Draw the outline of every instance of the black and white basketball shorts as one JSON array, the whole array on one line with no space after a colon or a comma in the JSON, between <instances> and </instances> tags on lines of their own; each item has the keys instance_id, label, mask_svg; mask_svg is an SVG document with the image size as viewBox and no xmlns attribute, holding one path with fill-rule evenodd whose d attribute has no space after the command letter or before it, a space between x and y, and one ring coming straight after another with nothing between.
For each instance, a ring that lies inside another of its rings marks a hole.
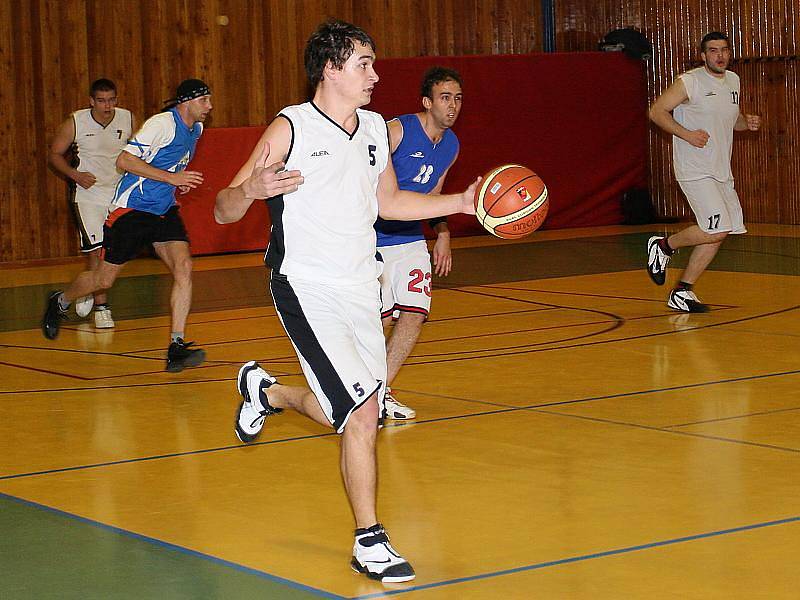
<instances>
[{"instance_id":1,"label":"black and white basketball shorts","mask_svg":"<svg viewBox=\"0 0 800 600\"><path fill-rule=\"evenodd\" d=\"M380 288L377 280L365 284L353 285L328 284L287 277L273 270L269 283L278 316L294 347L307 382L326 416L337 432L342 432L351 414L377 393L377 398L383 398L387 370L385 344L380 315Z\"/></svg>"}]
</instances>

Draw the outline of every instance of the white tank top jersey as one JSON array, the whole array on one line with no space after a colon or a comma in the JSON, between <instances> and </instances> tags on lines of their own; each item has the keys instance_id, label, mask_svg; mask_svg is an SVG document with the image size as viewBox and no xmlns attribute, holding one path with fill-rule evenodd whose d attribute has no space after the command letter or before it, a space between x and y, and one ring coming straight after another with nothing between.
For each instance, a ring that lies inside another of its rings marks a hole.
<instances>
[{"instance_id":1,"label":"white tank top jersey","mask_svg":"<svg viewBox=\"0 0 800 600\"><path fill-rule=\"evenodd\" d=\"M116 168L115 161L132 134L132 117L130 111L116 107L112 121L104 127L93 118L90 109L76 110L72 115L75 126L75 142L79 163L77 167L80 171L91 172L96 178L96 182L89 190L76 185L75 201L109 205L114 197L115 188L123 173Z\"/></svg>"},{"instance_id":2,"label":"white tank top jersey","mask_svg":"<svg viewBox=\"0 0 800 600\"><path fill-rule=\"evenodd\" d=\"M297 191L268 200L272 229L265 261L282 275L332 284L360 284L376 280L379 274L376 258L376 234L373 227L378 214L377 187L379 175L386 169L389 158L388 130L383 118L378 113L357 109L357 127L351 135L310 102L284 108L276 118L286 118L291 126L292 138L286 163L286 170L300 170L305 180Z\"/></svg>"},{"instance_id":3,"label":"white tank top jersey","mask_svg":"<svg viewBox=\"0 0 800 600\"><path fill-rule=\"evenodd\" d=\"M697 148L673 135L673 162L677 181L689 181L710 177L722 182L732 180L731 161L733 134L733 128L739 115L740 80L737 74L726 70L724 77L720 78L710 75L703 66L679 75L685 87L689 99L673 110L674 120L689 130L705 130L710 136L705 148Z\"/></svg>"}]
</instances>

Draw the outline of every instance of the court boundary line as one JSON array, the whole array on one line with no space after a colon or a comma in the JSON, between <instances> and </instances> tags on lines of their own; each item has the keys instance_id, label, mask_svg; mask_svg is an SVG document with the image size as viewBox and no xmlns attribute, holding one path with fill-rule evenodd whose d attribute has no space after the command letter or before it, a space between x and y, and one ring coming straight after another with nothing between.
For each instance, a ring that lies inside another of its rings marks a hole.
<instances>
[{"instance_id":1,"label":"court boundary line","mask_svg":"<svg viewBox=\"0 0 800 600\"><path fill-rule=\"evenodd\" d=\"M347 597L329 592L237 563L212 555L146 535L111 525L86 517L72 513L34 501L0 492L0 498L64 518L82 523L123 537L130 538L150 544L160 548L176 552L204 560L276 583L325 598L340 600L347 600Z\"/></svg>"},{"instance_id":2,"label":"court boundary line","mask_svg":"<svg viewBox=\"0 0 800 600\"><path fill-rule=\"evenodd\" d=\"M339 600L365 600L476 581L602 558L619 555L732 534L800 522L800 516L789 517L663 540L564 558L485 573L418 585L413 585L403 589L389 590L349 597L322 590L263 571L153 537L141 534L27 499L0 492L0 498L107 531L118 535L147 543L163 549L183 554L264 579L321 597Z\"/></svg>"},{"instance_id":3,"label":"court boundary line","mask_svg":"<svg viewBox=\"0 0 800 600\"><path fill-rule=\"evenodd\" d=\"M412 586L401 590L387 590L383 592L367 594L352 597L348 600L367 600L387 596L398 595L415 591L453 585L541 569L556 566L646 550L682 543L770 527L800 522L800 516L794 516L785 518L686 536L598 552L538 563L487 573Z\"/></svg>"}]
</instances>

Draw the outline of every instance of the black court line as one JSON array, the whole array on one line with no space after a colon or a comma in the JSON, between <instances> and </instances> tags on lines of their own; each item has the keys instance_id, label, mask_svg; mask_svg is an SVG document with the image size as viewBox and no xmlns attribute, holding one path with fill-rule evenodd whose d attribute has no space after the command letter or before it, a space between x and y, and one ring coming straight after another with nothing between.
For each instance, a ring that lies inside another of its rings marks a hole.
<instances>
[{"instance_id":1,"label":"black court line","mask_svg":"<svg viewBox=\"0 0 800 600\"><path fill-rule=\"evenodd\" d=\"M655 303L662 305L667 305L662 298L657 299L628 296L622 296L582 292L562 291L542 289L535 289L501 285L502 284L489 284L485 286L480 286L490 289L526 292L533 292L537 293L597 298ZM708 304L718 309L725 308L723 309L736 308L736 305L714 304Z\"/></svg>"},{"instance_id":2,"label":"black court line","mask_svg":"<svg viewBox=\"0 0 800 600\"><path fill-rule=\"evenodd\" d=\"M492 406L501 406L498 409L429 419L386 424L385 428L409 427L516 412L527 411L547 413L552 412L553 415L584 418L588 420L601 421L605 420L554 411L540 410L549 407L577 404L642 395L675 391L700 387L800 374L800 370L790 371L712 381L669 387L568 400L519 406L497 404L489 402L448 396L438 396L458 401L481 403ZM281 438L245 445L241 444L128 459L31 472L0 476L0 481L12 479L123 464L202 454L283 443L331 437L339 435L332 431L323 433L287 438ZM795 452L799 450L746 442L730 438L717 437L631 423L605 421L610 423L687 436L700 437L733 443L739 443ZM420 394L436 397L432 394Z\"/></svg>"},{"instance_id":3,"label":"black court line","mask_svg":"<svg viewBox=\"0 0 800 600\"><path fill-rule=\"evenodd\" d=\"M478 295L495 299L499 298L544 307L594 313L610 318L615 324L604 330L562 340L496 348L412 356L407 362L405 366L427 365L448 362L483 359L581 347L603 344L614 343L687 332L734 324L793 311L800 308L800 305L723 322L695 326L685 329L650 333L605 340L596 340L590 343L572 344L533 348L547 344L562 344L566 341L574 341L607 333L621 327L625 322L625 318L615 314L594 309L556 305L523 299L505 297L473 290L455 290L464 293ZM119 356L145 360L165 360L162 358L110 353L53 348L49 350L68 352L81 352L98 355ZM120 375L89 378L51 371L41 371L85 381L107 378L116 378ZM44 348L0 344L0 347L40 350ZM123 376L132 376L161 373L161 370L154 372L127 374ZM464 354L487 353L492 353L482 356L464 356ZM27 368L27 366L2 363L19 368ZM217 365L208 365L195 368L202 369ZM420 361L413 360L420 357L429 359ZM222 365L231 363L219 360ZM254 317L243 317L240 319L250 319ZM431 357L452 357L433 359ZM689 313L674 313L679 315Z\"/></svg>"},{"instance_id":4,"label":"black court line","mask_svg":"<svg viewBox=\"0 0 800 600\"><path fill-rule=\"evenodd\" d=\"M693 325L684 329L650 333L604 340L596 340L590 343L569 344L546 347L534 347L558 342L544 342L503 348L483 349L424 355L413 355L405 362L404 367L461 361L475 360L574 348L614 343L667 335L682 334L754 320L797 310L800 305L790 307L773 311L705 325ZM257 360L264 363L294 360L292 356L280 358L266 358ZM235 362L214 361L218 364L198 367L194 369L200 369L229 364L239 364ZM46 390L18 390L14 391L0 391L0 395L10 393L37 392ZM159 385L169 382L154 383L145 384L128 384L132 387L141 387L149 385ZM490 353L483 356L463 356L463 354L479 352ZM91 379L64 374L64 376L87 381ZM598 332L579 337L592 337L606 332ZM80 351L64 349L51 349L55 351L76 352ZM430 359L431 357L453 356L453 358ZM108 353L96 353L114 356L125 356L120 354ZM50 371L43 371L50 374L61 375L61 373ZM416 361L420 357L428 357L428 360ZM116 378L121 376L116 375L99 378ZM687 315L689 313L673 313L678 316ZM124 376L137 376L137 372ZM280 376L294 375L297 373L288 373ZM509 352L497 352L500 350L512 350ZM9 365L14 367L25 368L19 365ZM91 388L67 388L71 389L93 389ZM27 347L6 345L6 347ZM572 327L571 323L562 327ZM110 387L127 387L123 385ZM164 360L153 358L149 360ZM27 349L41 349L35 347Z\"/></svg>"},{"instance_id":5,"label":"black court line","mask_svg":"<svg viewBox=\"0 0 800 600\"><path fill-rule=\"evenodd\" d=\"M721 422L746 418L762 416L768 416L785 412L799 411L800 407L791 407L789 408L782 408L770 410L747 413L726 417L675 424L664 426L666 428L676 428L697 425Z\"/></svg>"},{"instance_id":6,"label":"black court line","mask_svg":"<svg viewBox=\"0 0 800 600\"><path fill-rule=\"evenodd\" d=\"M645 550L721 536L728 535L770 527L790 524L800 522L800 516L792 516L785 518L763 522L744 525L721 530L706 532L664 540L570 557L543 562L492 572L418 585L410 585L405 588L361 595L354 597L349 600L366 600L403 594L426 589L437 588L509 575L561 565L579 562Z\"/></svg>"},{"instance_id":7,"label":"black court line","mask_svg":"<svg viewBox=\"0 0 800 600\"><path fill-rule=\"evenodd\" d=\"M0 481L33 476L54 474L88 469L134 463L138 463L180 457L204 454L250 447L270 445L280 443L299 441L329 437L338 436L335 431L325 433L272 440L245 445L241 444L219 447L157 455L82 465L19 474L0 476Z\"/></svg>"},{"instance_id":8,"label":"black court line","mask_svg":"<svg viewBox=\"0 0 800 600\"><path fill-rule=\"evenodd\" d=\"M800 454L800 448L794 448L756 442L752 442L744 440L691 432L674 430L669 428L645 425L642 424L590 416L535 409L536 412L573 419L585 420L595 422L660 432L671 433L678 435L718 441L732 442L738 444L788 452Z\"/></svg>"},{"instance_id":9,"label":"black court line","mask_svg":"<svg viewBox=\"0 0 800 600\"><path fill-rule=\"evenodd\" d=\"M776 315L797 310L800 305L797 305L774 311L727 321L705 325L697 325L685 329L650 333L604 340L597 340L593 342L563 345L543 348L524 349L524 346L512 347L512 351L499 353L495 349L493 354L484 356L471 356L428 360L420 363L406 362L403 366L411 366L419 364L431 364L502 357L503 356L513 356L541 352L603 345L662 336L695 332L706 329L724 326ZM463 354L463 351L451 353L454 355ZM674 313L679 315L690 313Z\"/></svg>"},{"instance_id":10,"label":"black court line","mask_svg":"<svg viewBox=\"0 0 800 600\"><path fill-rule=\"evenodd\" d=\"M459 336L448 338L439 338L423 340L418 340L415 345L455 341L460 341L500 335L512 335L520 333L533 333L537 332L600 325L608 323L607 319L602 321L589 321L558 325L520 329L516 329L509 331L495 331L491 332ZM660 319L674 315L656 314L633 317L624 317L625 323L637 321L656 319ZM716 313L736 307L724 307L714 312ZM408 358L413 358L420 355L412 355Z\"/></svg>"}]
</instances>

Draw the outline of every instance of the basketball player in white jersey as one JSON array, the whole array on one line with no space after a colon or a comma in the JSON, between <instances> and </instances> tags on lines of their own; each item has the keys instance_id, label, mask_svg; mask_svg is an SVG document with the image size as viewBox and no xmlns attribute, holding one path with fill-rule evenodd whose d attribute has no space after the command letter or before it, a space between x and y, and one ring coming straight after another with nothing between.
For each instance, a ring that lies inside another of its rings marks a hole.
<instances>
[{"instance_id":1,"label":"basketball player in white jersey","mask_svg":"<svg viewBox=\"0 0 800 600\"><path fill-rule=\"evenodd\" d=\"M76 219L80 231L81 249L87 255L89 270L95 270L99 266L103 239L103 227L116 186L123 174L116 166L116 159L135 130L135 119L130 111L117 107L117 91L114 83L107 79L98 79L90 85L90 108L77 110L61 124L51 144L48 159L50 166L75 183L74 204ZM79 316L87 316L94 304L94 323L96 328L114 328L114 323L107 301L107 294L104 290L76 301L75 308ZM76 149L78 164L73 168L64 156L70 148Z\"/></svg>"},{"instance_id":2,"label":"basketball player in white jersey","mask_svg":"<svg viewBox=\"0 0 800 600\"><path fill-rule=\"evenodd\" d=\"M712 31L701 40L701 56L704 64L681 75L652 105L649 112L651 120L673 136L673 164L676 178L695 215L697 224L667 237L652 236L647 243L649 276L658 285L664 285L667 265L673 253L681 247L694 246L687 265L676 286L670 293L667 304L674 310L692 313L709 311L708 306L700 302L693 291L693 286L715 256L727 235L746 233L740 201L735 190L731 166L733 130L759 130L761 123L760 116L740 113L740 84L738 75L728 70L731 52L727 35Z\"/></svg>"},{"instance_id":3,"label":"basketball player in white jersey","mask_svg":"<svg viewBox=\"0 0 800 600\"><path fill-rule=\"evenodd\" d=\"M309 388L284 386L252 360L239 370L238 387L243 399L234 425L237 436L246 444L258 438L266 417L288 407L341 433L341 471L356 524L351 568L381 582L404 582L416 577L412 566L394 549L376 514L376 442L379 406L386 384L386 354L380 315L379 270L373 224L377 216L399 220L427 219L458 212L473 213L474 184L460 195L430 196L399 189L390 158L386 123L379 114L360 109L369 102L378 77L374 69L374 42L367 33L352 25L336 20L325 23L310 37L305 50L305 69L314 92L313 101L283 109L268 127L251 156L227 187L218 194L214 215L219 223L239 221L255 199L275 196L268 202L273 227L266 259L272 270L270 284L276 311L295 348Z\"/></svg>"}]
</instances>

